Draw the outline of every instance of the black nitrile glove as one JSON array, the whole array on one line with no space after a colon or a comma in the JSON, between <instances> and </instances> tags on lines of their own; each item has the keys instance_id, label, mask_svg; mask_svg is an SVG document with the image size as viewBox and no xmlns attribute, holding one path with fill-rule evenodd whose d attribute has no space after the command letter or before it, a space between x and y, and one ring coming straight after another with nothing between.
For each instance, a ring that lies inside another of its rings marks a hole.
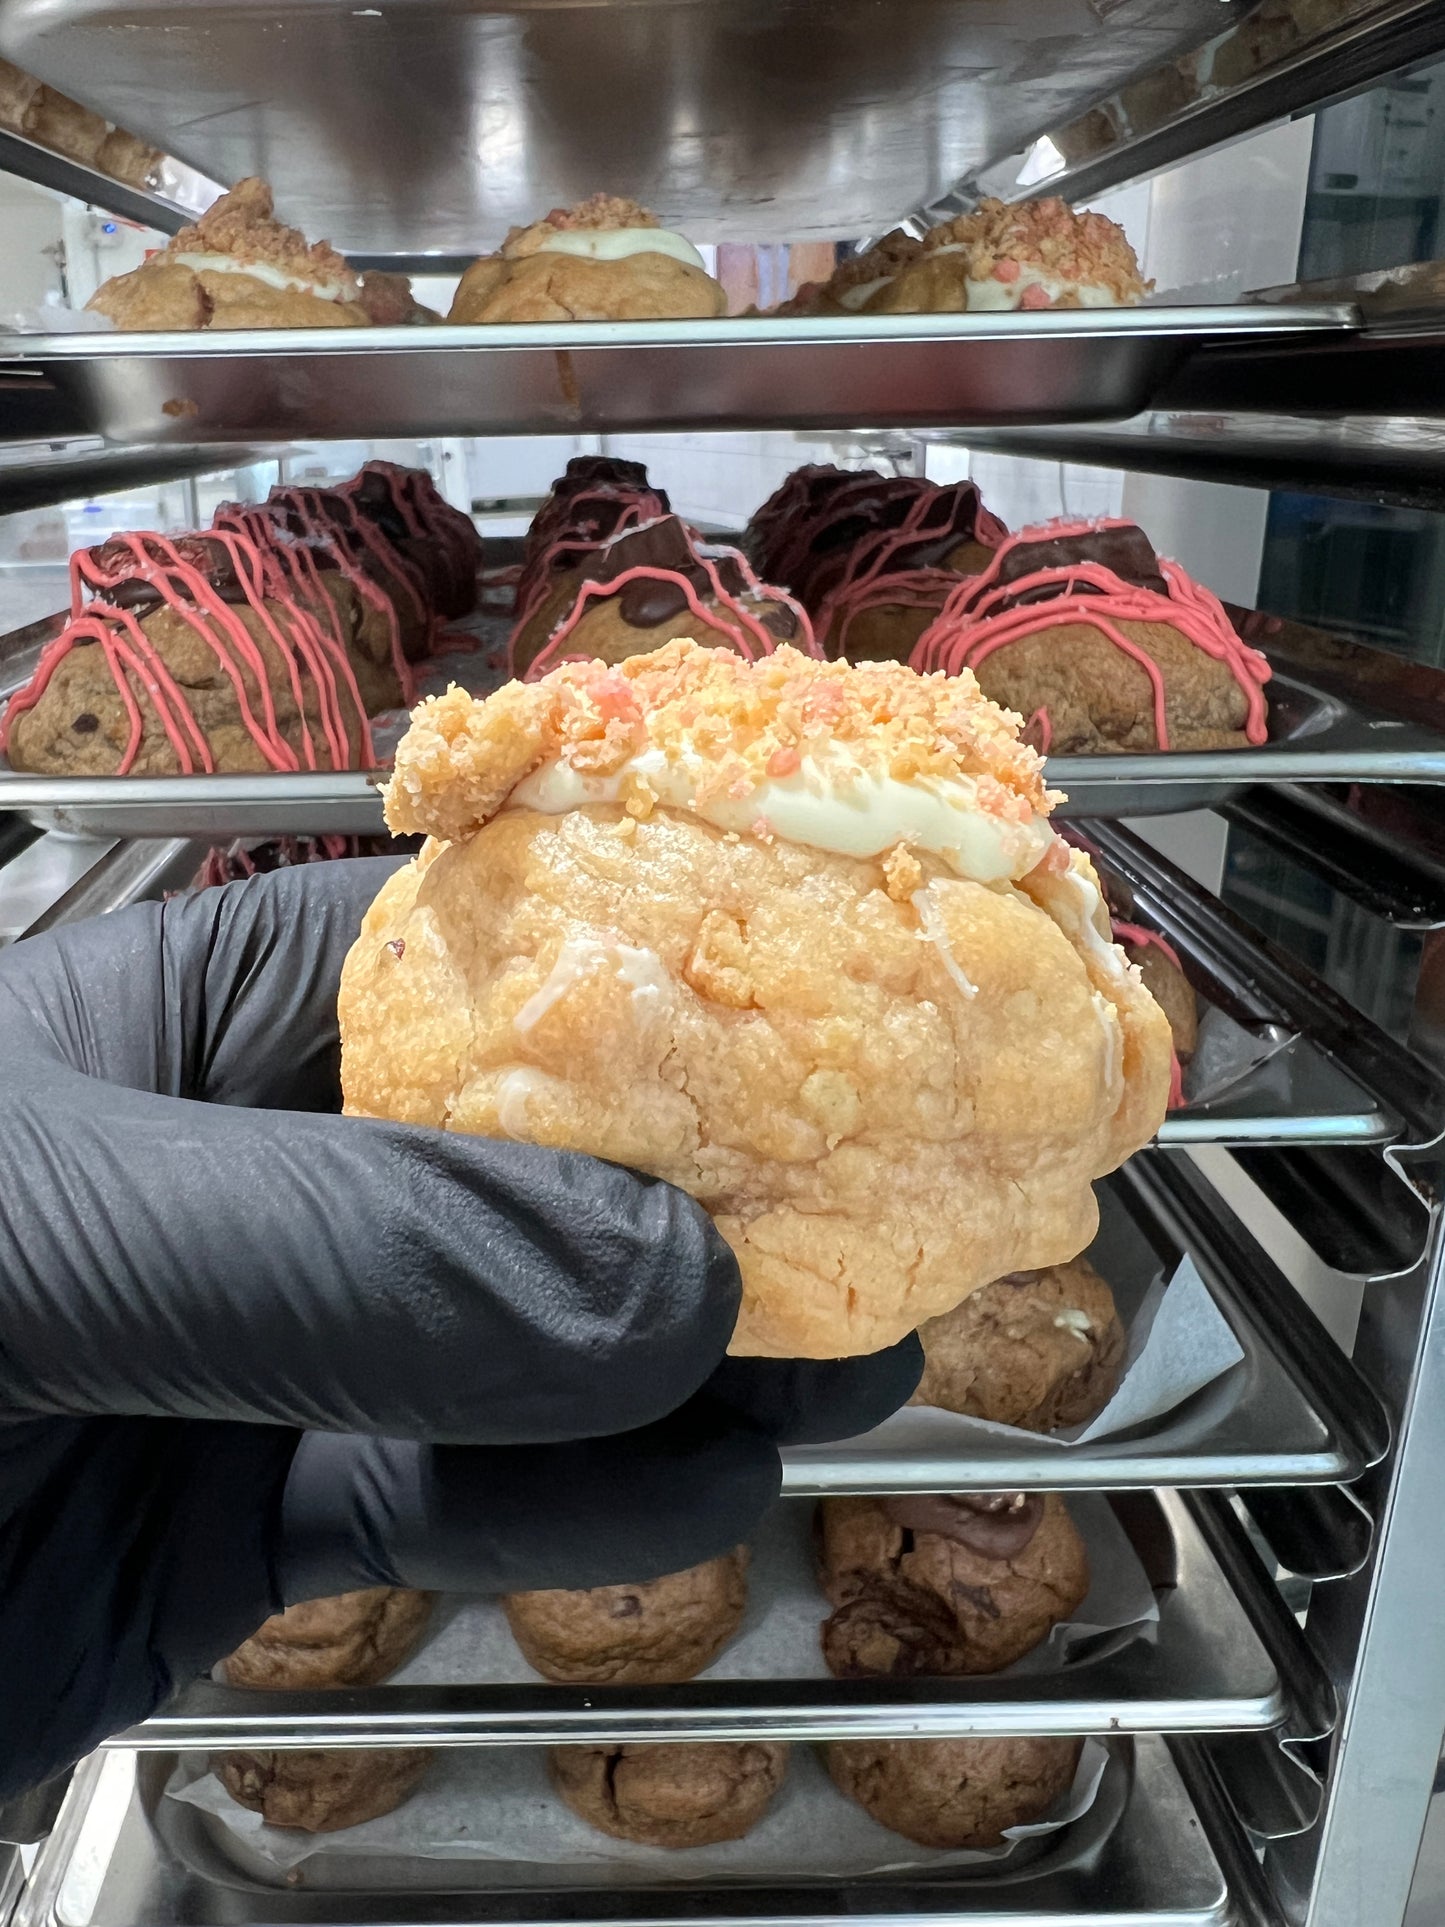
<instances>
[{"instance_id":1,"label":"black nitrile glove","mask_svg":"<svg viewBox=\"0 0 1445 1927\"><path fill-rule=\"evenodd\" d=\"M306 866L58 931L0 956L0 1799L28 1785L154 1708L176 1683L214 1663L283 1603L378 1582L474 1591L643 1579L716 1554L746 1537L778 1489L777 1443L864 1431L907 1398L921 1367L917 1343L835 1365L723 1359L739 1296L735 1263L703 1211L672 1188L578 1155L339 1117L336 992L345 953L390 864L381 859Z\"/></svg>"}]
</instances>

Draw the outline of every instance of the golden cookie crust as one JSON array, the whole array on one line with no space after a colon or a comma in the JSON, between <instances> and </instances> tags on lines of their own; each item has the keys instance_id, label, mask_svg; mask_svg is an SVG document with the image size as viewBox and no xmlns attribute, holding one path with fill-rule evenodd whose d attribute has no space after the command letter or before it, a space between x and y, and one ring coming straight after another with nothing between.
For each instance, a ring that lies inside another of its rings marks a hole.
<instances>
[{"instance_id":1,"label":"golden cookie crust","mask_svg":"<svg viewBox=\"0 0 1445 1927\"><path fill-rule=\"evenodd\" d=\"M1168 1081L1167 1025L1140 987L1126 986L1118 1004L1130 1088L1144 1088L1114 1111L1090 964L1026 891L973 884L928 870L952 950L980 993L965 1005L910 903L892 901L881 865L784 844L739 840L666 809L639 823L613 804L553 817L515 809L389 880L367 917L342 979L345 1100L351 1112L589 1151L679 1183L707 1206L740 1260L745 1296L733 1349L763 1355L832 1357L881 1349L1003 1271L1059 1263L1090 1243L1098 1224L1091 1183L1157 1127L1145 1120ZM615 971L590 970L522 1032L515 1020L556 970L566 942L610 935L659 959L670 988L653 1018Z\"/></svg>"},{"instance_id":2,"label":"golden cookie crust","mask_svg":"<svg viewBox=\"0 0 1445 1927\"><path fill-rule=\"evenodd\" d=\"M939 1532L913 1531L895 1522L883 1502L866 1496L822 1500L819 1509L819 1580L835 1611L822 1628L821 1641L828 1669L839 1678L981 1675L996 1672L1029 1652L1086 1597L1090 1582L1087 1550L1060 1496L1044 1494L1036 1529L1026 1545L1006 1556L992 1556Z\"/></svg>"},{"instance_id":3,"label":"golden cookie crust","mask_svg":"<svg viewBox=\"0 0 1445 1927\"><path fill-rule=\"evenodd\" d=\"M265 1690L310 1690L379 1684L404 1663L419 1642L431 1613L432 1595L420 1591L382 1587L305 1601L271 1617L221 1664L230 1685Z\"/></svg>"},{"instance_id":4,"label":"golden cookie crust","mask_svg":"<svg viewBox=\"0 0 1445 1927\"><path fill-rule=\"evenodd\" d=\"M385 1815L402 1805L418 1785L431 1756L428 1749L343 1749L304 1751L288 1750L235 1752L214 1756L211 1764L230 1794L242 1806L259 1813L272 1826L315 1833L339 1831Z\"/></svg>"},{"instance_id":5,"label":"golden cookie crust","mask_svg":"<svg viewBox=\"0 0 1445 1927\"><path fill-rule=\"evenodd\" d=\"M1033 1272L1020 1272L982 1286L951 1311L925 1323L919 1330L925 1353L924 1373L912 1402L1040 1432L1083 1423L1103 1409L1118 1385L1127 1344L1109 1287L1085 1258Z\"/></svg>"},{"instance_id":6,"label":"golden cookie crust","mask_svg":"<svg viewBox=\"0 0 1445 1927\"><path fill-rule=\"evenodd\" d=\"M1015 1738L924 1741L848 1741L827 1743L824 1759L834 1783L882 1825L921 1846L940 1849L985 1849L1000 1846L1005 1828L1038 1821L1072 1784L1082 1746L1079 1738Z\"/></svg>"},{"instance_id":7,"label":"golden cookie crust","mask_svg":"<svg viewBox=\"0 0 1445 1927\"><path fill-rule=\"evenodd\" d=\"M709 1664L736 1633L746 1609L748 1550L742 1547L718 1559L647 1582L572 1590L538 1590L508 1594L502 1602L512 1633L528 1662L550 1680L571 1683L668 1683L689 1680Z\"/></svg>"},{"instance_id":8,"label":"golden cookie crust","mask_svg":"<svg viewBox=\"0 0 1445 1927\"><path fill-rule=\"evenodd\" d=\"M753 1743L675 1743L656 1745L607 1745L553 1748L548 1758L553 1784L571 1810L595 1828L615 1838L671 1849L710 1845L743 1837L762 1817L784 1778L788 1749L784 1745Z\"/></svg>"},{"instance_id":9,"label":"golden cookie crust","mask_svg":"<svg viewBox=\"0 0 1445 1927\"><path fill-rule=\"evenodd\" d=\"M697 267L661 253L645 252L614 261L599 261L561 253L536 252L514 260L503 256L483 257L464 272L447 319L457 324L719 317L726 309L726 294L720 283Z\"/></svg>"}]
</instances>

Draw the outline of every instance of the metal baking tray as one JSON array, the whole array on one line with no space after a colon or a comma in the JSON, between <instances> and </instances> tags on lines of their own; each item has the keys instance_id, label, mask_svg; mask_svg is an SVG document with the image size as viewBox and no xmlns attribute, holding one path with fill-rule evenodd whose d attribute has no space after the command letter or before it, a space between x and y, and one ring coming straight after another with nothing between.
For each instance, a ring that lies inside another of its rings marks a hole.
<instances>
[{"instance_id":1,"label":"metal baking tray","mask_svg":"<svg viewBox=\"0 0 1445 1927\"><path fill-rule=\"evenodd\" d=\"M1221 806L1261 782L1445 784L1445 731L1417 716L1396 716L1383 706L1392 692L1383 674L1370 688L1382 707L1371 708L1280 666L1270 686L1272 741L1263 747L1218 751L1051 757L1049 780L1068 794L1060 818L1142 816ZM333 833L373 835L385 831L376 772L175 777L58 777L10 773L0 764L0 810L20 811L37 827L90 835L243 837ZM39 623L19 636L0 640L0 696L23 681L50 629Z\"/></svg>"},{"instance_id":2,"label":"metal baking tray","mask_svg":"<svg viewBox=\"0 0 1445 1927\"><path fill-rule=\"evenodd\" d=\"M1160 1613L1152 1638L1109 1633L1057 1670L952 1679L871 1680L715 1678L662 1687L565 1686L546 1684L385 1685L369 1689L303 1693L255 1692L200 1680L188 1686L156 1716L107 1743L117 1747L171 1748L514 1744L596 1741L800 1740L1159 1731L1255 1731L1279 1728L1292 1714L1275 1665L1179 1494L1128 1494L1117 1509L1159 1599ZM792 1502L804 1516L787 1529L807 1536L807 1502ZM829 1610L821 1592L812 1589L820 1627Z\"/></svg>"},{"instance_id":3,"label":"metal baking tray","mask_svg":"<svg viewBox=\"0 0 1445 1927\"><path fill-rule=\"evenodd\" d=\"M38 370L91 430L117 443L145 443L655 431L993 425L1123 418L1141 412L1192 353L1247 342L1330 338L1358 324L1350 304L1317 306L1161 306L999 315L740 319L243 332L111 333L0 338L0 376Z\"/></svg>"},{"instance_id":4,"label":"metal baking tray","mask_svg":"<svg viewBox=\"0 0 1445 1927\"><path fill-rule=\"evenodd\" d=\"M1241 1362L1172 1412L1135 1432L1067 1446L1019 1433L972 1434L966 1452L912 1454L889 1444L885 1430L844 1443L790 1448L785 1454L784 1491L796 1493L1231 1486L1350 1482L1385 1455L1390 1429L1381 1404L1287 1280L1195 1169L1187 1151L1142 1153L1100 1186L1101 1229L1088 1255L1111 1286L1126 1326L1158 1271L1171 1271L1187 1250L1245 1353Z\"/></svg>"},{"instance_id":5,"label":"metal baking tray","mask_svg":"<svg viewBox=\"0 0 1445 1927\"><path fill-rule=\"evenodd\" d=\"M841 1919L885 1927L966 1917L972 1927L1082 1927L1255 1927L1264 1917L1237 1911L1237 1885L1223 1870L1238 1847L1224 1803L1207 1783L1191 1798L1165 1741L1154 1736L1116 1742L1100 1799L1085 1819L997 1869L786 1885L774 1879L695 1888L677 1880L648 1885L564 1886L537 1868L504 1870L481 1863L327 1856L321 1880L264 1880L222 1849L196 1810L162 1798L175 1756L121 1751L95 1755L80 1768L55 1832L42 1852L13 1927L135 1927L138 1921L165 1921L172 1927L393 1927L485 1921L504 1927L559 1927L581 1921L624 1927L789 1923L789 1927L827 1927Z\"/></svg>"}]
</instances>

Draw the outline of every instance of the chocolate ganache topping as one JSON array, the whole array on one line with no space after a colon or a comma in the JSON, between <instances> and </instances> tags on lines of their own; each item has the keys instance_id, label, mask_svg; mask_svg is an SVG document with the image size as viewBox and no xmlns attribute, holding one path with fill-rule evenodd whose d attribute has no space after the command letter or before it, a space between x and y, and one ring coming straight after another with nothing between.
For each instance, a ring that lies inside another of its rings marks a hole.
<instances>
[{"instance_id":1,"label":"chocolate ganache topping","mask_svg":"<svg viewBox=\"0 0 1445 1927\"><path fill-rule=\"evenodd\" d=\"M1081 563L1094 563L1107 569L1127 583L1167 595L1168 585L1159 570L1157 553L1141 529L1130 527L1093 528L1051 539L1013 544L1000 556L996 580L1002 586L1041 571L1063 569ZM1015 600L1021 603L1031 603L1065 593L1065 583L1025 590ZM1078 583L1075 592L1090 593L1088 583Z\"/></svg>"},{"instance_id":2,"label":"chocolate ganache topping","mask_svg":"<svg viewBox=\"0 0 1445 1927\"><path fill-rule=\"evenodd\" d=\"M173 538L174 549L184 563L199 572L226 603L242 604L248 598L224 545L201 534L185 534ZM115 607L145 613L155 610L167 599L158 585L142 573L131 573L98 591L103 599ZM141 568L134 551L122 538L112 538L88 551L100 576Z\"/></svg>"},{"instance_id":3,"label":"chocolate ganache topping","mask_svg":"<svg viewBox=\"0 0 1445 1927\"><path fill-rule=\"evenodd\" d=\"M669 515L626 531L581 558L576 573L578 581L612 582L637 569L664 571L671 581L652 574L637 576L623 583L617 598L618 613L631 628L650 629L670 623L690 607L684 583L691 587L695 599L705 605L714 599L713 585L702 558L706 558L725 594L737 598L756 598L732 549L696 544L680 518ZM793 611L780 603L757 609L758 620L779 640L791 640L799 630Z\"/></svg>"},{"instance_id":4,"label":"chocolate ganache topping","mask_svg":"<svg viewBox=\"0 0 1445 1927\"><path fill-rule=\"evenodd\" d=\"M981 1556L1000 1559L1015 1558L1034 1539L1045 1513L1042 1496L1035 1493L991 1494L976 1493L956 1495L922 1494L885 1498L881 1503L886 1516L897 1526L918 1533L931 1533L952 1539Z\"/></svg>"}]
</instances>

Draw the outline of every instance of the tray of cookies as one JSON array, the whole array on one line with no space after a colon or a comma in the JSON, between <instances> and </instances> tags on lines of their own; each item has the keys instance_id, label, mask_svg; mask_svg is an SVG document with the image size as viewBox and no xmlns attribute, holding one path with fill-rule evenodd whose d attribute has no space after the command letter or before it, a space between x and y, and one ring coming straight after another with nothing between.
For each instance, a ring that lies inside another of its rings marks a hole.
<instances>
[{"instance_id":1,"label":"tray of cookies","mask_svg":"<svg viewBox=\"0 0 1445 1927\"><path fill-rule=\"evenodd\" d=\"M636 462L585 456L571 462L506 566L490 565L478 537L428 503L389 496L384 464L345 487L275 489L267 504L228 507L191 536L125 535L75 557L69 616L1 639L0 803L41 827L106 836L380 834L383 772L414 698L456 681L480 694L510 675L532 681L579 654L615 665L684 633L752 658L778 649L973 676L984 694L1022 717L1025 740L1046 754L1061 817L1110 817L1221 805L1259 781L1445 782L1445 683L1438 672L1221 603L1126 521L1065 522L1009 533L972 486L814 466L796 471L754 515L735 547L703 538Z\"/></svg>"},{"instance_id":2,"label":"tray of cookies","mask_svg":"<svg viewBox=\"0 0 1445 1927\"><path fill-rule=\"evenodd\" d=\"M1101 1494L970 1494L784 1501L760 1527L753 1545L680 1573L637 1584L440 1601L427 1639L424 1595L380 1591L309 1604L274 1618L230 1660L114 1745L271 1748L460 1745L729 1743L1172 1730L1274 1730L1296 1720L1271 1657L1177 1495L1132 1495L1116 1509ZM345 1637L346 1616L365 1619L368 1636ZM325 1639L314 1621L330 1613Z\"/></svg>"},{"instance_id":3,"label":"tray of cookies","mask_svg":"<svg viewBox=\"0 0 1445 1927\"><path fill-rule=\"evenodd\" d=\"M128 1927L139 1907L156 1918L174 1895L224 1892L228 1920L279 1923L374 1921L449 1922L464 1917L501 1923L755 1921L970 1919L986 1927L1073 1927L1097 1917L1115 1927L1223 1927L1234 1918L1221 1813L1183 1780L1170 1743L1154 1735L1100 1742L1040 1739L873 1743L829 1758L795 1745L781 1775L767 1748L679 1747L670 1761L655 1749L618 1749L603 1817L631 1827L651 1808L663 1772L686 1819L768 1801L744 1838L711 1846L656 1847L603 1830L568 1804L540 1749L455 1749L433 1754L391 1815L335 1832L299 1836L230 1801L222 1814L183 1796L206 1762L161 1752L96 1754L78 1770L75 1829L62 1835L64 1861L78 1877L66 1883L76 1927ZM408 1769L379 1754L333 1752L294 1777L308 1793L330 1779L359 1783L370 1759L372 1785L405 1784ZM487 1842L514 1855L478 1853L493 1811L509 1832ZM820 1823L827 1843L846 1848L835 1866L812 1843ZM578 1807L595 1782L573 1769Z\"/></svg>"}]
</instances>

